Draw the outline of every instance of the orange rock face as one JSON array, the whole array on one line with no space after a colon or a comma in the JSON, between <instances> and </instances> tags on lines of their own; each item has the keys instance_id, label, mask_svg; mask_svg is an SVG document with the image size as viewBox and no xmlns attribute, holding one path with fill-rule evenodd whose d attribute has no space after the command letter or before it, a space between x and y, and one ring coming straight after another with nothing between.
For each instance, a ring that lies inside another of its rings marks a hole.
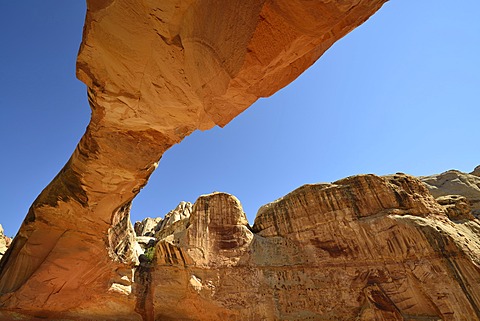
<instances>
[{"instance_id":1,"label":"orange rock face","mask_svg":"<svg viewBox=\"0 0 480 321\"><path fill-rule=\"evenodd\" d=\"M88 129L64 168L34 202L18 234L0 261L0 320L58 319L70 320L480 320L480 248L477 194L465 195L456 187L458 173L424 180L432 191L438 189L439 181L453 182L447 194L439 194L436 201L420 180L401 174L381 178L371 175L352 177L329 184L306 185L260 209L253 228L249 226L238 199L228 194L216 193L200 197L193 207L184 203L156 228L145 228L156 237L152 248L150 238L142 239L144 250L139 246L129 219L130 203L147 181L165 150L195 130L225 125L260 97L269 96L293 80L320 57L333 43L360 24L381 7L385 0L345 0L339 1L276 0L184 1L89 0L83 40L78 57L77 77L87 84L92 116ZM461 183L475 191L478 174L476 170Z\"/></svg>"},{"instance_id":2,"label":"orange rock face","mask_svg":"<svg viewBox=\"0 0 480 321\"><path fill-rule=\"evenodd\" d=\"M439 320L475 320L479 318L480 288L478 283L480 255L479 220L450 221L445 209L438 204L419 180L402 174L380 178L372 175L355 176L329 184L305 185L259 210L253 229L248 226L240 204L236 198L228 194L218 193L202 196L196 202L186 228L161 239L156 246L156 256L149 273L151 282L148 294L149 312L144 318L154 320Z\"/></svg>"}]
</instances>

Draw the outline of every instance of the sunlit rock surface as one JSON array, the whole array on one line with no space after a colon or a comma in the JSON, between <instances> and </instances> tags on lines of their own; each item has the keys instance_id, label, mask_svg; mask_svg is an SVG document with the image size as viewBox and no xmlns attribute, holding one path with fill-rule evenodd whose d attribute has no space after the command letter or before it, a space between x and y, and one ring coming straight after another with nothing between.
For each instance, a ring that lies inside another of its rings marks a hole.
<instances>
[{"instance_id":1,"label":"sunlit rock surface","mask_svg":"<svg viewBox=\"0 0 480 321\"><path fill-rule=\"evenodd\" d=\"M304 185L281 198L260 208L253 227L249 225L239 200L230 194L217 192L200 196L193 206L183 201L159 223L170 222L154 229L154 236L141 236L151 240L137 263L133 285L129 281L128 270L123 270L124 276L112 284L111 291L131 293L135 300L135 315L122 314L125 320L416 320L476 320L480 318L480 267L480 221L473 216L468 198L457 194L435 199L420 179L400 173L383 177L372 175L353 176L331 183ZM91 313L90 317L69 315L68 319L77 320L99 319ZM0 316L20 316L9 309ZM48 314L52 317L66 314Z\"/></svg>"},{"instance_id":2,"label":"sunlit rock surface","mask_svg":"<svg viewBox=\"0 0 480 321\"><path fill-rule=\"evenodd\" d=\"M88 8L77 65L77 77L87 85L92 117L86 132L66 165L33 203L13 243L0 262L0 306L3 319L20 318L19 314L30 314L39 318L124 320L139 320L147 317L132 285L135 267L139 260L133 228L129 219L130 202L145 184L166 150L197 129L205 130L217 125L223 126L261 97L269 96L289 83L311 65L336 41L369 18L386 0L309 1L301 0L234 0L230 1L192 0L139 1L135 0L86 0Z\"/></svg>"},{"instance_id":3,"label":"sunlit rock surface","mask_svg":"<svg viewBox=\"0 0 480 321\"><path fill-rule=\"evenodd\" d=\"M464 173L457 170L450 170L440 174L422 177L420 178L430 191L434 197L441 198L451 198L456 195L464 197L471 208L473 215L480 216L480 166L477 166L473 172L469 173Z\"/></svg>"},{"instance_id":4,"label":"sunlit rock surface","mask_svg":"<svg viewBox=\"0 0 480 321\"><path fill-rule=\"evenodd\" d=\"M305 185L276 201L262 207L259 211L253 227L249 227L239 201L225 192L201 196L195 204L186 228L158 241L152 266L149 272L150 279L148 315L151 320L425 320L476 320L480 318L480 285L478 281L480 274L480 222L473 218L457 220L450 219L445 208L437 202L418 179L402 174L383 177L368 175L354 176L329 184Z\"/></svg>"},{"instance_id":5,"label":"sunlit rock surface","mask_svg":"<svg viewBox=\"0 0 480 321\"><path fill-rule=\"evenodd\" d=\"M11 243L11 239L8 237L4 235L4 231L2 225L0 225L0 260L3 255L4 255Z\"/></svg>"}]
</instances>

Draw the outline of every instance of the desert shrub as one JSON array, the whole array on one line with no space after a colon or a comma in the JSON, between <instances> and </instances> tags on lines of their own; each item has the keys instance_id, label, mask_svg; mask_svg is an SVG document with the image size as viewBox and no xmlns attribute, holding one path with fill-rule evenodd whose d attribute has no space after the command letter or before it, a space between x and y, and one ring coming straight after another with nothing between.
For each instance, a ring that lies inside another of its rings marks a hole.
<instances>
[{"instance_id":1,"label":"desert shrub","mask_svg":"<svg viewBox=\"0 0 480 321\"><path fill-rule=\"evenodd\" d=\"M146 249L144 254L148 261L148 262L152 262L154 258L155 252L155 247L150 247Z\"/></svg>"}]
</instances>

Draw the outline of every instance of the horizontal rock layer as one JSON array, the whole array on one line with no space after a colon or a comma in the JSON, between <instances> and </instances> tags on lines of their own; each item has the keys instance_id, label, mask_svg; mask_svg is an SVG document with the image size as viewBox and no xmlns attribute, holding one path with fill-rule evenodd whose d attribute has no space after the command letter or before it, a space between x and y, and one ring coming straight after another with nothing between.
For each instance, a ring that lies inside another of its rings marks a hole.
<instances>
[{"instance_id":1,"label":"horizontal rock layer","mask_svg":"<svg viewBox=\"0 0 480 321\"><path fill-rule=\"evenodd\" d=\"M5 311L28 313L44 318L128 319L139 320L143 317L132 290L133 268L137 263L134 232L129 220L130 203L147 181L165 151L195 130L225 125L259 98L271 95L292 81L319 58L333 43L362 23L378 10L386 0L307 1L303 0L199 0L140 1L136 0L88 0L83 37L77 62L77 77L87 85L92 116L86 132L66 165L34 202L11 246L0 262L0 307Z\"/></svg>"}]
</instances>

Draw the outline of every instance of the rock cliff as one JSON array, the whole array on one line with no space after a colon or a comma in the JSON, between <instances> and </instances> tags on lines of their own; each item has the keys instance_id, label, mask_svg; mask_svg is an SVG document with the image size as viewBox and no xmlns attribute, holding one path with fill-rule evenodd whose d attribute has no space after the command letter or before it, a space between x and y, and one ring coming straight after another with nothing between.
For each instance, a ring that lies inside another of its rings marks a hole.
<instances>
[{"instance_id":1,"label":"rock cliff","mask_svg":"<svg viewBox=\"0 0 480 321\"><path fill-rule=\"evenodd\" d=\"M135 314L121 314L124 320L377 320L480 320L480 223L471 210L469 198L461 195L462 188L449 188L449 195L435 198L422 180L400 173L388 176L362 175L350 177L331 183L304 185L285 196L259 209L253 227L249 225L239 200L230 194L217 192L199 197L195 204L182 202L162 219L146 219L135 224L138 238L148 238L150 242L144 246L135 270L135 277L131 290L127 278L114 284L115 290L128 292L135 302ZM99 314L89 316L68 315L69 320L99 319ZM22 315L6 310L0 316L22 319ZM47 316L65 319L65 313L53 314ZM442 174L421 179L428 181Z\"/></svg>"},{"instance_id":2,"label":"rock cliff","mask_svg":"<svg viewBox=\"0 0 480 321\"><path fill-rule=\"evenodd\" d=\"M240 203L234 196L222 192L201 196L195 203L185 228L161 237L155 247L155 255L149 271L148 310L143 314L146 320L474 320L480 319L480 286L477 281L480 276L480 222L472 217L453 220L449 218L447 208L439 204L418 179L402 174L383 177L368 175L354 176L329 184L304 185L282 198L261 208L252 228L248 225Z\"/></svg>"},{"instance_id":3,"label":"rock cliff","mask_svg":"<svg viewBox=\"0 0 480 321\"><path fill-rule=\"evenodd\" d=\"M129 219L130 203L145 184L166 150L197 129L206 130L216 125L223 126L261 97L269 96L292 81L319 58L332 44L366 20L381 7L386 0L309 1L303 0L199 0L138 1L134 0L87 0L87 11L82 42L77 62L77 77L87 85L92 116L87 130L63 169L35 200L11 246L0 262L0 303L2 318L20 318L19 313L32 315L40 318L140 320L143 314L132 288L135 266L138 262L134 231Z\"/></svg>"}]
</instances>

